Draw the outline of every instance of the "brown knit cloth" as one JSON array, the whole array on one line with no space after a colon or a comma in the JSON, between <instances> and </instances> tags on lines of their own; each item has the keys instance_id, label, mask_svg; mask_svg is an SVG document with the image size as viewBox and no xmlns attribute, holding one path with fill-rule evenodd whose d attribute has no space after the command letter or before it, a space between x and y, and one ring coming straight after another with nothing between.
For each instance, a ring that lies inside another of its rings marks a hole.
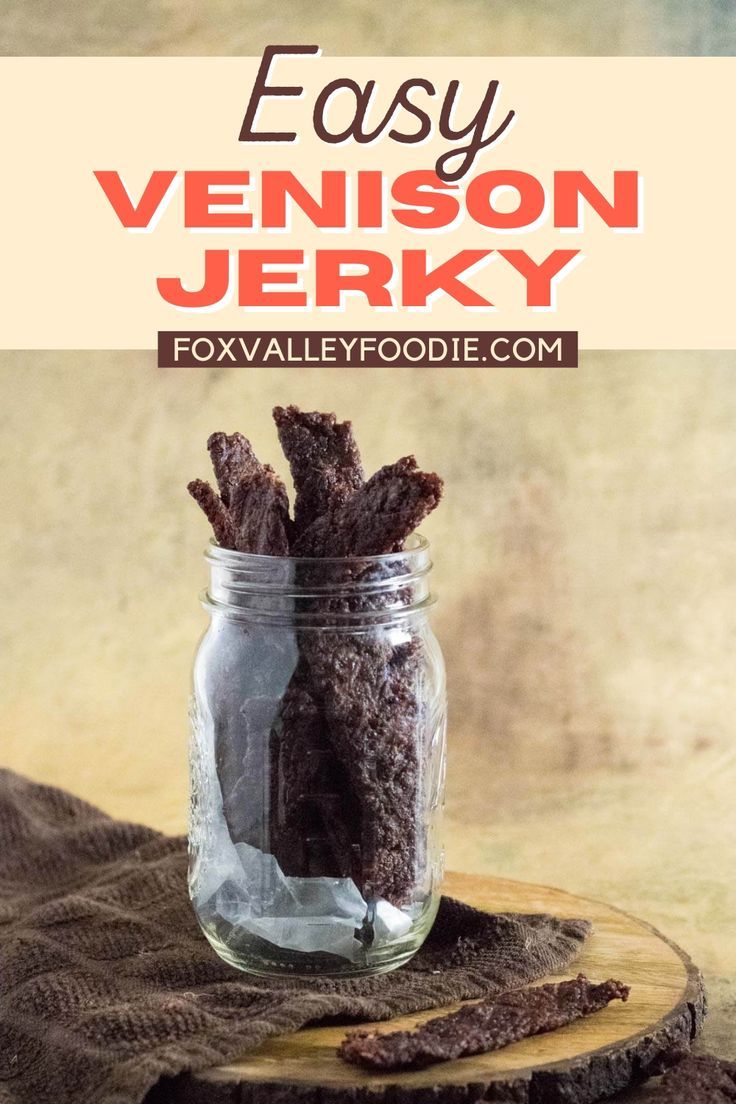
<instances>
[{"instance_id":1,"label":"brown knit cloth","mask_svg":"<svg viewBox=\"0 0 736 1104\"><path fill-rule=\"evenodd\" d=\"M378 1020L495 992L565 969L579 952L590 928L584 920L558 920L548 916L488 915L445 897L428 942L407 967L387 975L350 981L314 980L303 982L249 978L219 960L198 929L186 893L186 840L164 836L148 828L119 822L67 793L0 770L0 1101L6 1104L138 1104L159 1078L227 1062L271 1035L294 1031L308 1022L338 1016L350 1020Z\"/></svg>"}]
</instances>

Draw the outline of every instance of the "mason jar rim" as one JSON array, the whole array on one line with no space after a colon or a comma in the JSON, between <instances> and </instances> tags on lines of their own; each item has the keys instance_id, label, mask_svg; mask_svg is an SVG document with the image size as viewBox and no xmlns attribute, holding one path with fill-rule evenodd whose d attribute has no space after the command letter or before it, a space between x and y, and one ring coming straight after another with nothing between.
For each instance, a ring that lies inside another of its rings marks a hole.
<instances>
[{"instance_id":1,"label":"mason jar rim","mask_svg":"<svg viewBox=\"0 0 736 1104\"><path fill-rule=\"evenodd\" d=\"M385 554L338 557L326 557L276 556L254 553L246 553L222 547L211 537L204 554L206 560L211 563L226 565L245 567L249 564L265 566L279 562L301 565L349 564L353 563L368 564L391 564L399 561L409 555L415 555L429 551L430 543L421 533L415 532L407 540L405 547L399 551Z\"/></svg>"},{"instance_id":2,"label":"mason jar rim","mask_svg":"<svg viewBox=\"0 0 736 1104\"><path fill-rule=\"evenodd\" d=\"M210 585L200 598L205 609L240 618L274 620L303 624L331 621L337 624L378 623L416 615L435 603L428 580L432 567L428 540L419 534L412 534L402 551L375 556L329 557L281 557L246 553L221 548L212 540L205 555L210 568ZM336 601L369 602L366 608L334 609L329 603Z\"/></svg>"}]
</instances>

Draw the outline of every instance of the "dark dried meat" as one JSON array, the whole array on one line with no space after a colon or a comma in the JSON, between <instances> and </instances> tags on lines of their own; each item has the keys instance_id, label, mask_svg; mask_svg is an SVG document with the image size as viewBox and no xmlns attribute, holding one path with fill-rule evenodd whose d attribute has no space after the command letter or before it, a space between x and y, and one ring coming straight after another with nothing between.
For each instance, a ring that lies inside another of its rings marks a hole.
<instances>
[{"instance_id":1,"label":"dark dried meat","mask_svg":"<svg viewBox=\"0 0 736 1104\"><path fill-rule=\"evenodd\" d=\"M230 513L220 497L211 485L202 479L194 479L186 486L190 494L199 505L207 517L212 527L217 543L223 548L235 548L234 528Z\"/></svg>"},{"instance_id":2,"label":"dark dried meat","mask_svg":"<svg viewBox=\"0 0 736 1104\"><path fill-rule=\"evenodd\" d=\"M582 973L574 980L511 991L473 1005L466 1005L456 1012L433 1019L415 1030L384 1034L364 1031L352 1032L341 1044L337 1052L346 1061L373 1071L418 1069L440 1062L496 1050L528 1037L552 1031L603 1009L614 999L628 1000L629 988L620 982L611 979L599 984L591 983Z\"/></svg>"},{"instance_id":3,"label":"dark dried meat","mask_svg":"<svg viewBox=\"0 0 736 1104\"><path fill-rule=\"evenodd\" d=\"M358 847L361 861L359 875L355 879L365 897L379 895L399 907L410 897L420 859L416 814L421 777L417 734L423 731L425 718L418 689L420 651L413 640L399 646L377 634L373 636L323 633L303 641L302 650L309 669L313 691L321 702L333 756L343 769L345 782L362 816L352 824L354 845Z\"/></svg>"},{"instance_id":4,"label":"dark dried meat","mask_svg":"<svg viewBox=\"0 0 736 1104\"><path fill-rule=\"evenodd\" d=\"M296 539L293 550L295 555L313 557L355 557L379 555L400 551L408 537L439 502L442 491L442 481L436 474L420 472L412 455L380 469L340 507L318 518Z\"/></svg>"},{"instance_id":5,"label":"dark dried meat","mask_svg":"<svg viewBox=\"0 0 736 1104\"><path fill-rule=\"evenodd\" d=\"M724 1060L711 1055L689 1056L665 1074L653 1098L654 1104L724 1104L736 1100L736 1062Z\"/></svg>"},{"instance_id":6,"label":"dark dried meat","mask_svg":"<svg viewBox=\"0 0 736 1104\"><path fill-rule=\"evenodd\" d=\"M272 729L270 740L271 777L270 782L270 848L285 874L296 876L351 877L359 883L362 875L360 855L353 842L360 837L361 811L352 793L348 778L332 746L323 710L315 699L313 682L303 655L282 700L279 721Z\"/></svg>"},{"instance_id":7,"label":"dark dried meat","mask_svg":"<svg viewBox=\"0 0 736 1104\"><path fill-rule=\"evenodd\" d=\"M238 552L283 557L289 554L289 505L285 486L270 466L264 466L243 477L232 493L230 512L234 533L234 547Z\"/></svg>"},{"instance_id":8,"label":"dark dried meat","mask_svg":"<svg viewBox=\"0 0 736 1104\"><path fill-rule=\"evenodd\" d=\"M381 896L398 907L410 900L426 843L415 815L422 781L422 737L427 721L419 685L420 646L409 630L399 643L379 630L353 634L334 631L334 615L356 617L384 608L384 590L356 590L354 584L387 580L405 566L380 562L347 564L345 570L346 589L317 599L316 613L323 619L324 631L297 631L298 661L290 682L277 704L265 698L251 711L248 702L234 709L224 703L217 731L217 766L231 839L269 848L287 876L351 877L367 899ZM273 410L280 440L290 465L296 493L294 521L289 518L286 490L274 470L258 461L248 440L240 434L213 433L207 442L220 493L198 479L189 489L207 515L220 545L246 553L353 559L399 551L409 536L440 499L442 484L438 476L419 471L413 456L381 469L366 484L350 422L338 423L334 414L305 413L292 406ZM334 583L331 565L303 563L295 566L295 582L320 594ZM264 789L269 793L267 840L247 808L260 808ZM400 590L391 593L392 604L404 602L409 594ZM266 759L262 769L255 769L253 757ZM271 717L265 733L258 727Z\"/></svg>"},{"instance_id":9,"label":"dark dried meat","mask_svg":"<svg viewBox=\"0 0 736 1104\"><path fill-rule=\"evenodd\" d=\"M275 556L288 556L290 525L288 497L284 485L270 466L261 464L255 455L249 441L238 432L231 435L216 431L208 439L208 447L220 492L219 496L209 484L201 480L193 480L187 488L204 511L212 526L218 545L245 553Z\"/></svg>"},{"instance_id":10,"label":"dark dried meat","mask_svg":"<svg viewBox=\"0 0 736 1104\"><path fill-rule=\"evenodd\" d=\"M293 406L274 408L273 415L281 445L290 466L295 491L294 520L295 534L300 535L319 517L343 505L363 485L363 472L360 456L350 422L338 422L334 413L304 412Z\"/></svg>"},{"instance_id":11,"label":"dark dried meat","mask_svg":"<svg viewBox=\"0 0 736 1104\"><path fill-rule=\"evenodd\" d=\"M261 470L262 466L255 456L250 442L240 433L229 435L222 432L215 432L209 437L207 445L222 500L227 508L231 505L236 488L246 479Z\"/></svg>"}]
</instances>

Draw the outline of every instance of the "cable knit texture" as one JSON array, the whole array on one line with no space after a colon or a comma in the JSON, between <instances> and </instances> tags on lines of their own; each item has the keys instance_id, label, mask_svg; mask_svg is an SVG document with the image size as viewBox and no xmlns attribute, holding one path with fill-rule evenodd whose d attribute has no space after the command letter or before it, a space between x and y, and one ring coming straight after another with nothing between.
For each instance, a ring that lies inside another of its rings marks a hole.
<instances>
[{"instance_id":1,"label":"cable knit texture","mask_svg":"<svg viewBox=\"0 0 736 1104\"><path fill-rule=\"evenodd\" d=\"M219 960L200 933L189 904L186 887L186 839L167 837L145 827L117 821L69 794L0 770L0 1103L5 1104L138 1104L158 1079L227 1062L270 1036L289 1032L326 1017L357 1021L378 1020L494 993L565 969L578 954L590 930L586 920L560 920L544 915L489 915L444 897L430 938L409 965L394 973L366 979L299 982L248 977Z\"/></svg>"}]
</instances>

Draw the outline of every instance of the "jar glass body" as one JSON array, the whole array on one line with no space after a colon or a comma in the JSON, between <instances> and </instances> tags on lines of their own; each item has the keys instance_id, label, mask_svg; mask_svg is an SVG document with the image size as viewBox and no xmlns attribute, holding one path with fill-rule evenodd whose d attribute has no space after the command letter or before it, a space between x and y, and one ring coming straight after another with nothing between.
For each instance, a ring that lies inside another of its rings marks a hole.
<instances>
[{"instance_id":1,"label":"jar glass body","mask_svg":"<svg viewBox=\"0 0 736 1104\"><path fill-rule=\"evenodd\" d=\"M236 967L258 974L346 976L384 972L405 963L424 941L436 914L444 859L440 834L444 791L446 714L444 664L429 622L429 549L419 537L404 552L358 560L303 560L249 555L210 547L210 584L203 600L211 619L195 658L191 715L190 895L200 924L218 954Z\"/></svg>"}]
</instances>

